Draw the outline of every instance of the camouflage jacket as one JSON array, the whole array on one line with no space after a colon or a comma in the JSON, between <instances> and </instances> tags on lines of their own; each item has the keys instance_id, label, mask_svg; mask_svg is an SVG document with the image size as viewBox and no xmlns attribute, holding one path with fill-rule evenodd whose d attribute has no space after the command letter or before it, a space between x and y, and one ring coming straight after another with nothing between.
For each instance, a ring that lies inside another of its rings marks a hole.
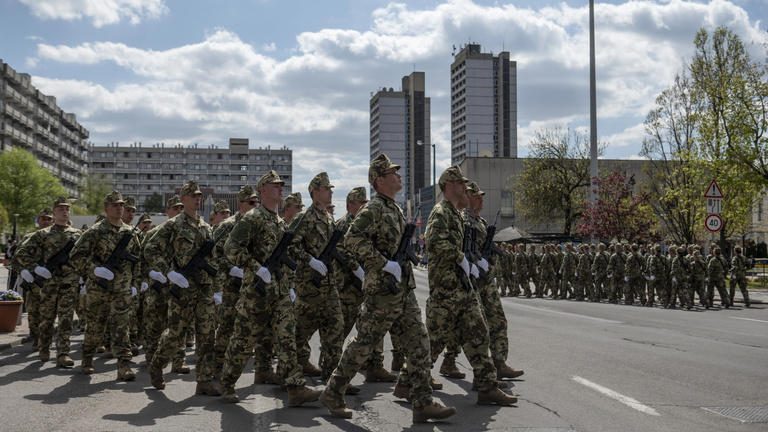
<instances>
[{"instance_id":1,"label":"camouflage jacket","mask_svg":"<svg viewBox=\"0 0 768 432\"><path fill-rule=\"evenodd\" d=\"M430 296L440 293L450 295L451 292L462 290L458 272L462 271L459 266L465 257L462 247L464 232L464 220L453 204L446 200L435 205L429 217L426 230L426 247L429 258L428 265L428 276L430 288Z\"/></svg>"},{"instance_id":2,"label":"camouflage jacket","mask_svg":"<svg viewBox=\"0 0 768 432\"><path fill-rule=\"evenodd\" d=\"M528 261L525 252L516 252L514 256L514 272L518 278L528 278Z\"/></svg>"},{"instance_id":3,"label":"camouflage jacket","mask_svg":"<svg viewBox=\"0 0 768 432\"><path fill-rule=\"evenodd\" d=\"M690 261L690 275L692 280L703 280L707 275L707 265L701 257L697 258L692 258Z\"/></svg>"},{"instance_id":4,"label":"camouflage jacket","mask_svg":"<svg viewBox=\"0 0 768 432\"><path fill-rule=\"evenodd\" d=\"M747 258L743 255L734 255L731 261L731 271L732 277L737 278L742 278L746 277L747 265Z\"/></svg>"},{"instance_id":5,"label":"camouflage jacket","mask_svg":"<svg viewBox=\"0 0 768 432\"><path fill-rule=\"evenodd\" d=\"M601 277L605 277L608 269L609 258L605 252L598 252L595 256L591 266L591 270L594 276L599 278Z\"/></svg>"},{"instance_id":6,"label":"camouflage jacket","mask_svg":"<svg viewBox=\"0 0 768 432\"><path fill-rule=\"evenodd\" d=\"M120 240L125 234L129 234L133 237L125 250L140 257L141 246L138 237L133 231L133 227L121 221L119 227L112 224L105 218L87 230L80 236L70 254L70 263L84 279L86 275L90 280L94 280L94 269L105 264ZM130 262L124 261L120 263L120 270L115 273L115 277L112 282L112 286L121 289L129 288L136 285L134 281L140 281L141 276L138 272L138 266L134 267Z\"/></svg>"},{"instance_id":7,"label":"camouflage jacket","mask_svg":"<svg viewBox=\"0 0 768 432\"><path fill-rule=\"evenodd\" d=\"M711 281L724 279L726 270L721 259L713 255L709 260L707 266L707 273L710 280Z\"/></svg>"},{"instance_id":8,"label":"camouflage jacket","mask_svg":"<svg viewBox=\"0 0 768 432\"><path fill-rule=\"evenodd\" d=\"M582 282L590 280L591 276L591 267L592 259L589 253L584 253L579 256L576 272L577 272L578 278Z\"/></svg>"},{"instance_id":9,"label":"camouflage jacket","mask_svg":"<svg viewBox=\"0 0 768 432\"><path fill-rule=\"evenodd\" d=\"M542 276L547 277L553 277L555 274L555 270L556 260L555 256L551 253L545 252L542 256L540 264L540 272Z\"/></svg>"},{"instance_id":10,"label":"camouflage jacket","mask_svg":"<svg viewBox=\"0 0 768 432\"><path fill-rule=\"evenodd\" d=\"M577 259L576 255L572 252L566 252L565 251L560 269L561 278L570 279L574 277L576 272L577 263Z\"/></svg>"},{"instance_id":11,"label":"camouflage jacket","mask_svg":"<svg viewBox=\"0 0 768 432\"><path fill-rule=\"evenodd\" d=\"M642 277L643 265L643 260L641 256L637 253L630 253L627 258L625 265L625 276L632 278L637 278Z\"/></svg>"},{"instance_id":12,"label":"camouflage jacket","mask_svg":"<svg viewBox=\"0 0 768 432\"><path fill-rule=\"evenodd\" d=\"M352 273L356 270L359 264L354 254L346 248L343 239L337 245L337 250L339 254L345 258L346 268L342 264L334 260L334 265L338 266L335 273L336 284L342 297L347 295L358 300L360 293L353 285L353 278L357 277ZM354 216L349 213L334 223L335 229L344 233L345 237L354 218Z\"/></svg>"},{"instance_id":13,"label":"camouflage jacket","mask_svg":"<svg viewBox=\"0 0 768 432\"><path fill-rule=\"evenodd\" d=\"M313 205L295 218L290 228L294 233L294 238L289 248L290 254L296 261L297 265L295 276L297 294L301 295L305 289L316 290L310 279L317 273L309 266L310 257L318 258L330 239L334 229L334 222L332 217L324 210ZM334 273L333 265L329 267L327 275L321 279L326 287L333 287L331 283Z\"/></svg>"},{"instance_id":14,"label":"camouflage jacket","mask_svg":"<svg viewBox=\"0 0 768 432\"><path fill-rule=\"evenodd\" d=\"M670 274L673 279L679 284L686 282L688 275L688 270L687 265L685 258L678 255L673 258L672 261Z\"/></svg>"},{"instance_id":15,"label":"camouflage jacket","mask_svg":"<svg viewBox=\"0 0 768 432\"><path fill-rule=\"evenodd\" d=\"M242 219L243 214L237 211L236 213L218 224L212 233L215 244L212 261L211 263L218 271L215 282L218 288L223 287L223 284L228 283L233 278L229 273L233 265L228 259L224 250L224 246L228 237L236 224Z\"/></svg>"},{"instance_id":16,"label":"camouflage jacket","mask_svg":"<svg viewBox=\"0 0 768 432\"><path fill-rule=\"evenodd\" d=\"M185 213L181 213L160 225L157 230L147 241L144 247L144 256L148 267L146 271L155 270L165 274L172 270L178 270L187 264L203 245L205 241L212 240L211 228L201 217L193 218ZM202 269L194 273L194 278L198 283L210 285L212 278ZM207 259L210 265L213 260L209 255Z\"/></svg>"},{"instance_id":17,"label":"camouflage jacket","mask_svg":"<svg viewBox=\"0 0 768 432\"><path fill-rule=\"evenodd\" d=\"M623 279L624 275L625 267L625 255L621 252L614 252L609 259L608 266L607 270L610 277Z\"/></svg>"},{"instance_id":18,"label":"camouflage jacket","mask_svg":"<svg viewBox=\"0 0 768 432\"><path fill-rule=\"evenodd\" d=\"M71 240L77 241L82 233L79 229L69 226L53 225L47 228L33 232L17 250L15 255L15 259L21 269L28 269L31 273L36 265L44 266L48 260L64 248L67 243ZM76 281L80 276L74 271L69 262L61 268L60 272L52 274L54 278L74 278ZM52 272L54 269L47 269Z\"/></svg>"},{"instance_id":19,"label":"camouflage jacket","mask_svg":"<svg viewBox=\"0 0 768 432\"><path fill-rule=\"evenodd\" d=\"M659 255L651 255L649 259L648 266L648 274L654 276L656 281L662 281L666 276L666 269L665 258Z\"/></svg>"}]
</instances>

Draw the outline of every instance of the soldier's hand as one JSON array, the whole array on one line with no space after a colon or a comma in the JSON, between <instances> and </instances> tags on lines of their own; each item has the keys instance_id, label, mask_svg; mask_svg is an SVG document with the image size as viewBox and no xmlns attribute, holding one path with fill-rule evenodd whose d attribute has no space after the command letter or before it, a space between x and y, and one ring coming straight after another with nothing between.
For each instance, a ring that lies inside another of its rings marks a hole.
<instances>
[{"instance_id":1,"label":"soldier's hand","mask_svg":"<svg viewBox=\"0 0 768 432\"><path fill-rule=\"evenodd\" d=\"M99 266L94 269L94 274L95 276L105 280L110 281L114 279L114 274L112 271L105 267Z\"/></svg>"},{"instance_id":2,"label":"soldier's hand","mask_svg":"<svg viewBox=\"0 0 768 432\"><path fill-rule=\"evenodd\" d=\"M221 305L223 300L223 293L222 291L218 291L213 294L213 300L215 305Z\"/></svg>"},{"instance_id":3,"label":"soldier's hand","mask_svg":"<svg viewBox=\"0 0 768 432\"><path fill-rule=\"evenodd\" d=\"M153 280L158 282L164 284L168 282L168 279L161 272L153 270L152 269L149 273L149 277Z\"/></svg>"},{"instance_id":4,"label":"soldier's hand","mask_svg":"<svg viewBox=\"0 0 768 432\"><path fill-rule=\"evenodd\" d=\"M651 275L649 279L652 281L654 281L656 279L655 275Z\"/></svg>"},{"instance_id":5,"label":"soldier's hand","mask_svg":"<svg viewBox=\"0 0 768 432\"><path fill-rule=\"evenodd\" d=\"M34 269L34 273L41 277L45 279L50 279L52 276L51 272L46 268L42 266L36 266Z\"/></svg>"},{"instance_id":6,"label":"soldier's hand","mask_svg":"<svg viewBox=\"0 0 768 432\"><path fill-rule=\"evenodd\" d=\"M625 276L624 279L625 282L629 282L629 277L627 276Z\"/></svg>"},{"instance_id":7,"label":"soldier's hand","mask_svg":"<svg viewBox=\"0 0 768 432\"><path fill-rule=\"evenodd\" d=\"M87 292L86 285L81 285L79 293L82 296L86 295Z\"/></svg>"},{"instance_id":8,"label":"soldier's hand","mask_svg":"<svg viewBox=\"0 0 768 432\"><path fill-rule=\"evenodd\" d=\"M674 276L672 279L672 283L677 283L677 280Z\"/></svg>"},{"instance_id":9,"label":"soldier's hand","mask_svg":"<svg viewBox=\"0 0 768 432\"><path fill-rule=\"evenodd\" d=\"M146 292L148 290L149 286L147 282L142 282L140 286L140 292Z\"/></svg>"},{"instance_id":10,"label":"soldier's hand","mask_svg":"<svg viewBox=\"0 0 768 432\"><path fill-rule=\"evenodd\" d=\"M232 266L229 272L229 275L236 278L243 279L244 275L243 269L239 267L235 266Z\"/></svg>"},{"instance_id":11,"label":"soldier's hand","mask_svg":"<svg viewBox=\"0 0 768 432\"><path fill-rule=\"evenodd\" d=\"M256 271L256 275L262 279L262 281L268 284L272 282L272 279L271 274L267 268L262 266Z\"/></svg>"},{"instance_id":12,"label":"soldier's hand","mask_svg":"<svg viewBox=\"0 0 768 432\"><path fill-rule=\"evenodd\" d=\"M461 269L464 271L467 276L470 276L470 271L471 271L469 262L465 255L460 265Z\"/></svg>"},{"instance_id":13,"label":"soldier's hand","mask_svg":"<svg viewBox=\"0 0 768 432\"><path fill-rule=\"evenodd\" d=\"M326 266L323 262L319 260L314 257L310 257L309 262L309 266L314 270L319 273L323 276L326 276L328 270Z\"/></svg>"},{"instance_id":14,"label":"soldier's hand","mask_svg":"<svg viewBox=\"0 0 768 432\"><path fill-rule=\"evenodd\" d=\"M189 288L189 283L186 277L180 273L174 271L170 271L167 276L170 281L175 285L179 286L181 288Z\"/></svg>"},{"instance_id":15,"label":"soldier's hand","mask_svg":"<svg viewBox=\"0 0 768 432\"><path fill-rule=\"evenodd\" d=\"M402 270L400 266L397 262L393 261L388 261L385 265L382 270L394 276L397 282L400 283L402 276Z\"/></svg>"},{"instance_id":16,"label":"soldier's hand","mask_svg":"<svg viewBox=\"0 0 768 432\"><path fill-rule=\"evenodd\" d=\"M484 272L488 272L489 268L489 266L488 262L485 258L481 258L478 262L477 264L479 268L483 269Z\"/></svg>"},{"instance_id":17,"label":"soldier's hand","mask_svg":"<svg viewBox=\"0 0 768 432\"><path fill-rule=\"evenodd\" d=\"M290 288L289 291L289 297L292 303L295 303L297 296L295 291L294 288Z\"/></svg>"},{"instance_id":18,"label":"soldier's hand","mask_svg":"<svg viewBox=\"0 0 768 432\"><path fill-rule=\"evenodd\" d=\"M478 279L480 277L479 272L477 265L473 264L471 264L470 273L475 279Z\"/></svg>"},{"instance_id":19,"label":"soldier's hand","mask_svg":"<svg viewBox=\"0 0 768 432\"><path fill-rule=\"evenodd\" d=\"M137 289L133 286L132 285L130 289L131 291L131 297L135 297L139 294L138 293Z\"/></svg>"},{"instance_id":20,"label":"soldier's hand","mask_svg":"<svg viewBox=\"0 0 768 432\"><path fill-rule=\"evenodd\" d=\"M358 266L356 270L355 269L353 273L360 281L364 281L365 273L361 266Z\"/></svg>"},{"instance_id":21,"label":"soldier's hand","mask_svg":"<svg viewBox=\"0 0 768 432\"><path fill-rule=\"evenodd\" d=\"M26 269L22 269L20 273L20 275L23 280L28 283L33 283L34 281L34 276Z\"/></svg>"}]
</instances>

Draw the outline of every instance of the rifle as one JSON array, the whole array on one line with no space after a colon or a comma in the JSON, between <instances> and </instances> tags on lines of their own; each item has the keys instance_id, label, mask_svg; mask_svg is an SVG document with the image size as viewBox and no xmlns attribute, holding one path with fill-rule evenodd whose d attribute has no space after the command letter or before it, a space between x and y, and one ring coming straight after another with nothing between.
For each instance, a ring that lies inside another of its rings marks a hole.
<instances>
[{"instance_id":1,"label":"rifle","mask_svg":"<svg viewBox=\"0 0 768 432\"><path fill-rule=\"evenodd\" d=\"M464 224L464 233L462 245L462 251L464 254L466 259L472 264L473 257L474 243L472 233L473 230L469 224ZM458 276L462 286L467 291L471 291L473 288L470 278L458 264L457 266Z\"/></svg>"},{"instance_id":2,"label":"rifle","mask_svg":"<svg viewBox=\"0 0 768 432\"><path fill-rule=\"evenodd\" d=\"M102 266L106 268L115 274L121 270L123 261L128 261L135 265L138 261L138 258L126 250L133 236L134 232L138 226L138 222L131 231L124 234L120 239L112 252ZM109 281L97 277L95 279L98 286L105 290L109 290Z\"/></svg>"},{"instance_id":3,"label":"rifle","mask_svg":"<svg viewBox=\"0 0 768 432\"><path fill-rule=\"evenodd\" d=\"M71 237L62 249L61 249L48 259L42 266L46 268L53 274L60 270L62 266L69 262L69 254L75 244L75 240ZM45 281L46 280L35 273L34 276L34 282L38 287L42 288Z\"/></svg>"},{"instance_id":4,"label":"rifle","mask_svg":"<svg viewBox=\"0 0 768 432\"><path fill-rule=\"evenodd\" d=\"M490 263L494 255L503 255L507 254L497 246L493 240L497 229L497 224L500 213L500 208L496 214L493 225L487 227L486 233L486 237L480 251L481 257L486 259Z\"/></svg>"},{"instance_id":5,"label":"rifle","mask_svg":"<svg viewBox=\"0 0 768 432\"><path fill-rule=\"evenodd\" d=\"M413 250L412 239L416 229L415 221L417 219L421 209L419 209L414 216L411 222L407 223L404 228L396 251L390 260L398 263L402 271L401 281L410 278L410 271L411 267L406 265L410 262L413 265L417 265L419 262L418 258ZM387 285L391 294L397 294L400 290L397 282L393 275L389 275L389 277Z\"/></svg>"},{"instance_id":6,"label":"rifle","mask_svg":"<svg viewBox=\"0 0 768 432\"><path fill-rule=\"evenodd\" d=\"M211 253L216 243L208 238L187 263L187 264L182 267L177 269L176 271L188 279L198 274L201 270L206 272L212 277L216 276L217 270L206 261L206 259ZM179 287L173 284L170 284L170 292L175 298L180 299L180 294Z\"/></svg>"},{"instance_id":7,"label":"rifle","mask_svg":"<svg viewBox=\"0 0 768 432\"><path fill-rule=\"evenodd\" d=\"M281 266L285 265L294 272L297 267L296 263L288 254L288 248L293 241L296 229L297 230L307 212L303 212L298 220L294 224L293 230L288 230L284 231L279 242L272 251L270 255L261 265L268 269L273 278L277 279L281 277ZM266 283L258 276L254 276L254 285L256 292L262 297L266 295Z\"/></svg>"},{"instance_id":8,"label":"rifle","mask_svg":"<svg viewBox=\"0 0 768 432\"><path fill-rule=\"evenodd\" d=\"M323 262L330 273L332 269L332 262L334 259L346 267L348 260L338 252L337 248L338 242L342 240L345 233L335 228L327 244L317 259ZM319 288L323 278L324 277L315 271L312 275L311 280L315 287ZM362 283L357 277L353 278L353 283L358 290L362 290Z\"/></svg>"}]
</instances>

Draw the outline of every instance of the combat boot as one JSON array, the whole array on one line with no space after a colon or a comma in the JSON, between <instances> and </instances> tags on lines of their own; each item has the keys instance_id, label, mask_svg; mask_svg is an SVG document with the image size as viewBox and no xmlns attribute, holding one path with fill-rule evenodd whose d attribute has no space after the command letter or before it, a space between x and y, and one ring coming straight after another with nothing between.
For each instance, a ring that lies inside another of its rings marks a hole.
<instances>
[{"instance_id":1,"label":"combat boot","mask_svg":"<svg viewBox=\"0 0 768 432\"><path fill-rule=\"evenodd\" d=\"M198 395L217 396L221 396L222 392L218 384L211 381L205 382L198 382L196 387L195 394Z\"/></svg>"},{"instance_id":2,"label":"combat boot","mask_svg":"<svg viewBox=\"0 0 768 432\"><path fill-rule=\"evenodd\" d=\"M254 374L254 384L264 384L279 385L280 381L280 377L279 377L271 370L266 371L256 371Z\"/></svg>"},{"instance_id":3,"label":"combat boot","mask_svg":"<svg viewBox=\"0 0 768 432\"><path fill-rule=\"evenodd\" d=\"M443 388L443 384L432 377L430 377L430 385L433 391L436 390L442 390Z\"/></svg>"},{"instance_id":4,"label":"combat boot","mask_svg":"<svg viewBox=\"0 0 768 432\"><path fill-rule=\"evenodd\" d=\"M314 365L310 362L308 362L303 365L303 374L312 377L319 376L323 373L322 372L318 367Z\"/></svg>"},{"instance_id":5,"label":"combat boot","mask_svg":"<svg viewBox=\"0 0 768 432\"><path fill-rule=\"evenodd\" d=\"M513 379L522 376L525 372L522 370L516 370L510 367L502 362L496 362L495 364L497 371L497 377L500 379L508 378L506 379Z\"/></svg>"},{"instance_id":6,"label":"combat boot","mask_svg":"<svg viewBox=\"0 0 768 432\"><path fill-rule=\"evenodd\" d=\"M49 349L40 349L39 354L39 360L44 363L50 360L50 353Z\"/></svg>"},{"instance_id":7,"label":"combat boot","mask_svg":"<svg viewBox=\"0 0 768 432\"><path fill-rule=\"evenodd\" d=\"M413 409L413 415L412 419L413 423L424 423L431 419L432 420L439 420L447 418L455 414L457 410L453 407L446 407L438 402L434 401L428 405Z\"/></svg>"},{"instance_id":8,"label":"combat boot","mask_svg":"<svg viewBox=\"0 0 768 432\"><path fill-rule=\"evenodd\" d=\"M411 387L407 385L398 382L395 387L393 394L396 398L408 400L410 402Z\"/></svg>"},{"instance_id":9,"label":"combat boot","mask_svg":"<svg viewBox=\"0 0 768 432\"><path fill-rule=\"evenodd\" d=\"M450 378L457 379L461 379L465 378L466 374L460 371L457 367L455 363L455 358L445 357L441 365L439 373L443 376Z\"/></svg>"},{"instance_id":10,"label":"combat boot","mask_svg":"<svg viewBox=\"0 0 768 432\"><path fill-rule=\"evenodd\" d=\"M64 368L71 368L74 366L74 362L71 357L67 354L62 354L58 356L57 357L57 367Z\"/></svg>"},{"instance_id":11,"label":"combat boot","mask_svg":"<svg viewBox=\"0 0 768 432\"><path fill-rule=\"evenodd\" d=\"M391 370L394 372L399 372L403 366L404 361L404 357L401 353L397 351L393 351L393 357L391 365Z\"/></svg>"},{"instance_id":12,"label":"combat boot","mask_svg":"<svg viewBox=\"0 0 768 432\"><path fill-rule=\"evenodd\" d=\"M189 374L190 372L190 368L186 365L184 364L184 360L182 359L176 359L178 360L174 360L172 366L171 371L172 373L183 374Z\"/></svg>"},{"instance_id":13,"label":"combat boot","mask_svg":"<svg viewBox=\"0 0 768 432\"><path fill-rule=\"evenodd\" d=\"M100 353L99 354L107 352L106 351L106 347L103 345L96 347L96 353Z\"/></svg>"},{"instance_id":14,"label":"combat boot","mask_svg":"<svg viewBox=\"0 0 768 432\"><path fill-rule=\"evenodd\" d=\"M153 364L149 364L149 369L150 379L152 386L159 390L165 389L165 383L163 377L163 373L162 368L155 367Z\"/></svg>"},{"instance_id":15,"label":"combat boot","mask_svg":"<svg viewBox=\"0 0 768 432\"><path fill-rule=\"evenodd\" d=\"M367 369L365 376L366 376L365 381L369 383L378 382L394 382L397 380L397 376L388 372L387 370L380 366Z\"/></svg>"},{"instance_id":16,"label":"combat boot","mask_svg":"<svg viewBox=\"0 0 768 432\"><path fill-rule=\"evenodd\" d=\"M334 417L350 419L353 413L352 410L348 409L342 396L339 395L340 386L342 386L346 380L336 379L335 381L333 378L322 392L319 397L321 404L325 406L328 410L330 415Z\"/></svg>"},{"instance_id":17,"label":"combat boot","mask_svg":"<svg viewBox=\"0 0 768 432\"><path fill-rule=\"evenodd\" d=\"M346 395L356 395L360 393L361 391L362 390L358 387L350 384L346 387L345 394Z\"/></svg>"},{"instance_id":18,"label":"combat boot","mask_svg":"<svg viewBox=\"0 0 768 432\"><path fill-rule=\"evenodd\" d=\"M82 373L86 375L90 375L94 373L93 361L93 357L91 356L84 356L81 363Z\"/></svg>"},{"instance_id":19,"label":"combat boot","mask_svg":"<svg viewBox=\"0 0 768 432\"><path fill-rule=\"evenodd\" d=\"M135 380L135 374L132 370L130 366L130 361L126 359L120 359L118 362L118 368L117 381L131 381Z\"/></svg>"},{"instance_id":20,"label":"combat boot","mask_svg":"<svg viewBox=\"0 0 768 432\"><path fill-rule=\"evenodd\" d=\"M517 403L518 399L515 397L505 393L496 387L494 385L491 389L483 390L478 392L477 405L493 405L510 406Z\"/></svg>"},{"instance_id":21,"label":"combat boot","mask_svg":"<svg viewBox=\"0 0 768 432\"><path fill-rule=\"evenodd\" d=\"M235 392L234 387L228 386L223 390L223 394L221 398L221 401L225 403L237 403L239 402L239 398Z\"/></svg>"},{"instance_id":22,"label":"combat boot","mask_svg":"<svg viewBox=\"0 0 768 432\"><path fill-rule=\"evenodd\" d=\"M321 391L317 390L314 390L302 385L303 386L288 386L288 406L295 407L300 406L305 403L317 401L321 395Z\"/></svg>"},{"instance_id":23,"label":"combat boot","mask_svg":"<svg viewBox=\"0 0 768 432\"><path fill-rule=\"evenodd\" d=\"M497 382L497 388L502 389L506 389L512 387L514 387L514 383L503 381L498 381L497 379L496 384ZM473 382L471 390L473 391L477 391L478 389L477 381L473 379Z\"/></svg>"}]
</instances>

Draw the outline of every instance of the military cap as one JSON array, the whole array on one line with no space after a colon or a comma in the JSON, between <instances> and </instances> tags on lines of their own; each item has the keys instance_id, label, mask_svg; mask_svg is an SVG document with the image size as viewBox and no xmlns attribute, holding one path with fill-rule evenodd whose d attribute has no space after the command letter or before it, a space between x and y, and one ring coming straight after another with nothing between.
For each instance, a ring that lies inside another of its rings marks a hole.
<instances>
[{"instance_id":1,"label":"military cap","mask_svg":"<svg viewBox=\"0 0 768 432\"><path fill-rule=\"evenodd\" d=\"M330 182L327 172L321 172L316 175L310 182L308 186L308 191L311 192L315 189L322 187L333 188L334 186Z\"/></svg>"},{"instance_id":2,"label":"military cap","mask_svg":"<svg viewBox=\"0 0 768 432\"><path fill-rule=\"evenodd\" d=\"M214 213L218 213L226 211L230 213L230 209L228 203L224 200L218 200L214 205L214 210L213 208Z\"/></svg>"},{"instance_id":3,"label":"military cap","mask_svg":"<svg viewBox=\"0 0 768 432\"><path fill-rule=\"evenodd\" d=\"M118 191L114 190L105 196L104 200L104 204L115 204L126 203L124 202L122 194Z\"/></svg>"},{"instance_id":4,"label":"military cap","mask_svg":"<svg viewBox=\"0 0 768 432\"><path fill-rule=\"evenodd\" d=\"M243 202L258 199L258 194L254 191L253 187L249 185L244 185L238 193L238 201Z\"/></svg>"},{"instance_id":5,"label":"military cap","mask_svg":"<svg viewBox=\"0 0 768 432\"><path fill-rule=\"evenodd\" d=\"M303 208L304 206L302 202L301 192L296 192L286 196L284 203L284 207L293 206L300 208Z\"/></svg>"},{"instance_id":6,"label":"military cap","mask_svg":"<svg viewBox=\"0 0 768 432\"><path fill-rule=\"evenodd\" d=\"M203 195L197 183L193 180L190 180L182 186L180 192L180 196L191 195Z\"/></svg>"},{"instance_id":7,"label":"military cap","mask_svg":"<svg viewBox=\"0 0 768 432\"><path fill-rule=\"evenodd\" d=\"M267 184L277 184L284 185L285 182L281 179L278 173L274 170L270 170L270 171L262 176L259 180L257 184L257 189L258 189Z\"/></svg>"},{"instance_id":8,"label":"military cap","mask_svg":"<svg viewBox=\"0 0 768 432\"><path fill-rule=\"evenodd\" d=\"M59 197L55 199L52 207L54 208L58 206L66 206L68 207L72 205L66 197Z\"/></svg>"},{"instance_id":9,"label":"military cap","mask_svg":"<svg viewBox=\"0 0 768 432\"><path fill-rule=\"evenodd\" d=\"M139 223L147 222L147 221L151 222L151 218L149 214L147 213L145 213L141 215L139 219Z\"/></svg>"},{"instance_id":10,"label":"military cap","mask_svg":"<svg viewBox=\"0 0 768 432\"><path fill-rule=\"evenodd\" d=\"M400 166L392 163L390 159L386 155L382 153L372 160L369 167L368 176L369 183L373 184L377 177L381 177L395 171L399 170Z\"/></svg>"},{"instance_id":11,"label":"military cap","mask_svg":"<svg viewBox=\"0 0 768 432\"><path fill-rule=\"evenodd\" d=\"M48 218L52 218L52 212L50 208L44 208L39 212L37 217L39 218L43 217Z\"/></svg>"},{"instance_id":12,"label":"military cap","mask_svg":"<svg viewBox=\"0 0 768 432\"><path fill-rule=\"evenodd\" d=\"M129 197L125 197L125 206L126 208L130 208L134 210L136 210L136 200L134 197L130 196Z\"/></svg>"},{"instance_id":13,"label":"military cap","mask_svg":"<svg viewBox=\"0 0 768 432\"><path fill-rule=\"evenodd\" d=\"M477 196L481 196L485 195L485 192L481 190L480 189L477 183L473 181L471 181L467 183L467 190L470 195Z\"/></svg>"},{"instance_id":14,"label":"military cap","mask_svg":"<svg viewBox=\"0 0 768 432\"><path fill-rule=\"evenodd\" d=\"M168 199L166 206L166 210L177 206L183 206L178 195L175 195Z\"/></svg>"},{"instance_id":15,"label":"military cap","mask_svg":"<svg viewBox=\"0 0 768 432\"><path fill-rule=\"evenodd\" d=\"M366 198L366 189L363 187L355 187L349 192L346 198L347 202L359 202L364 203L368 201Z\"/></svg>"},{"instance_id":16,"label":"military cap","mask_svg":"<svg viewBox=\"0 0 768 432\"><path fill-rule=\"evenodd\" d=\"M466 182L470 181L465 177L464 177L459 166L455 165L446 169L441 175L438 181L440 187L442 190L447 182Z\"/></svg>"}]
</instances>

